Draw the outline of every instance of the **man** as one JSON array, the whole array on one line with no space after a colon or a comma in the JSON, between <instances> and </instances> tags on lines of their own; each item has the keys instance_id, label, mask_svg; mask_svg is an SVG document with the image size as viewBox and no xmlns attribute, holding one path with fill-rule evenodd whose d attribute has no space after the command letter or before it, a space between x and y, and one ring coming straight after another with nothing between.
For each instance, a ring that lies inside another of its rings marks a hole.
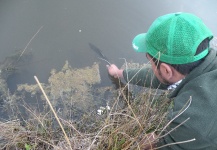
<instances>
[{"instance_id":1,"label":"man","mask_svg":"<svg viewBox=\"0 0 217 150\"><path fill-rule=\"evenodd\" d=\"M151 64L151 72L149 68L144 68L139 71L138 69L125 69L127 70L118 69L116 65L113 64L108 66L108 71L111 76L123 78L128 82L142 86L163 89L171 91L169 96L173 101L174 105L171 111L169 111L168 118L171 122L168 127L164 137L163 136L154 148L161 147L168 150L171 149L179 150L183 149L190 150L217 150L217 91L215 91L217 88L217 52L209 47L209 41L213 38L213 34L205 25L200 18L188 13L171 13L157 18L150 27L147 33L140 34L135 37L133 41L133 47L136 52L145 52L146 56ZM153 132L152 135L156 136Z\"/></svg>"}]
</instances>

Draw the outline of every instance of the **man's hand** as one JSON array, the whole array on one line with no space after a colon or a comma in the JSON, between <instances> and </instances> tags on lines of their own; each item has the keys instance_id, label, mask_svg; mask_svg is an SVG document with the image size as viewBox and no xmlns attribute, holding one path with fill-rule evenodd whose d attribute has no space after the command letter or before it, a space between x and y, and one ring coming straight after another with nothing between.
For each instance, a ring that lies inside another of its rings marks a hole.
<instances>
[{"instance_id":1,"label":"man's hand","mask_svg":"<svg viewBox=\"0 0 217 150\"><path fill-rule=\"evenodd\" d=\"M123 69L119 69L116 65L112 64L111 65L107 65L107 67L109 75L113 76L115 78L123 78Z\"/></svg>"}]
</instances>

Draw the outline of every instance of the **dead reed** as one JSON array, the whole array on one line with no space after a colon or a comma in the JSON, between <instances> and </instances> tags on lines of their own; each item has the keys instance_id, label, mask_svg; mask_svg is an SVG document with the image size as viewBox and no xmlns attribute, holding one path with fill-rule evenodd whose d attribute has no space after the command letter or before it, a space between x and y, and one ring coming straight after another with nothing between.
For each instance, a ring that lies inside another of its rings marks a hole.
<instances>
[{"instance_id":1,"label":"dead reed","mask_svg":"<svg viewBox=\"0 0 217 150\"><path fill-rule=\"evenodd\" d=\"M0 121L0 147L5 150L22 149L28 150L33 149L60 150L65 149L82 150L86 149L91 150L103 150L142 149L146 145L150 145L158 141L158 139L173 131L170 131L165 134L165 130L169 123L166 118L168 108L172 107L172 103L167 97L167 92L145 88L136 91L128 84L125 85L120 82L119 90L110 91L112 95L107 106L100 110L100 114L97 114L97 109L79 115L79 119L73 119L72 115L77 113L67 109L66 113L70 112L70 117L66 117L59 109L54 107L50 101L37 78L35 78L44 96L46 101L43 101L43 108L38 109L25 102L27 100L19 101L14 101L11 103L9 108L14 116L7 121ZM63 98L67 97L61 96L62 110L74 107L66 107L70 104ZM149 139L149 135L153 132L157 133L158 137L154 140ZM9 95L8 98L13 100L14 96ZM21 110L25 112L25 116L23 116ZM21 106L24 110L20 109Z\"/></svg>"},{"instance_id":2,"label":"dead reed","mask_svg":"<svg viewBox=\"0 0 217 150\"><path fill-rule=\"evenodd\" d=\"M24 149L28 150L33 149L53 149L57 150L64 149L100 149L98 150L140 149L144 145L144 141L148 144L155 142L147 140L147 135L153 131L157 132L161 132L166 123L166 111L170 104L170 103L166 98L166 93L157 94L154 90L148 89L144 92L137 93L136 97L133 97L131 92L126 90L127 86L117 90L110 110L106 110L100 115L95 114L97 113L83 115L79 123L71 120L62 119L55 110L50 107L50 111L43 112L39 112L26 105L24 107L29 115L28 119L22 119L0 122L0 146L3 149Z\"/></svg>"}]
</instances>

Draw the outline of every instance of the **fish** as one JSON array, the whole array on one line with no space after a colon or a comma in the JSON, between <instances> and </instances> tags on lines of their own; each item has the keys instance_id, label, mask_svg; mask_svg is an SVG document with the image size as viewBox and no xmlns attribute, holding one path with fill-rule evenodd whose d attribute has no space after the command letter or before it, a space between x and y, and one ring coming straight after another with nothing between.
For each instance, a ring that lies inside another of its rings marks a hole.
<instances>
[{"instance_id":1,"label":"fish","mask_svg":"<svg viewBox=\"0 0 217 150\"><path fill-rule=\"evenodd\" d=\"M93 50L99 57L98 58L105 61L110 65L112 64L109 62L109 60L103 53L100 49L91 43L89 43L89 45L92 51Z\"/></svg>"}]
</instances>

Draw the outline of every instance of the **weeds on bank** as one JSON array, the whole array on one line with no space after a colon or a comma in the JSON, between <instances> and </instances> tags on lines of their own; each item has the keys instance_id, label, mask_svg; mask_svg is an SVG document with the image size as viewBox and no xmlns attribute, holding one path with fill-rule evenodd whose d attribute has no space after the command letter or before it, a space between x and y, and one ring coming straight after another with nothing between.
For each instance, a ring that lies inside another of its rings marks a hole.
<instances>
[{"instance_id":1,"label":"weeds on bank","mask_svg":"<svg viewBox=\"0 0 217 150\"><path fill-rule=\"evenodd\" d=\"M63 126L63 130L61 129L53 112L49 109L43 111L34 109L25 103L22 105L29 116L26 120L19 117L19 119L8 121L4 121L0 122L0 147L3 149L24 149L28 150L33 149L53 149L57 150L66 149L96 149L103 150L110 149L108 150L131 149L140 149L144 143L149 144L156 141L149 141L146 137L148 133L161 131L165 125L166 111L170 103L166 98L166 93L157 94L154 90L146 89L147 91L139 92L134 98L133 94L126 90L126 86L115 92L114 99L110 110L105 109L101 115L97 115L96 111L90 114L86 113L83 114L79 121L62 119L59 114L58 118ZM68 142L65 137L67 134ZM20 109L16 109L17 112ZM63 135L65 131L66 135ZM19 114L20 112L15 113Z\"/></svg>"},{"instance_id":2,"label":"weeds on bank","mask_svg":"<svg viewBox=\"0 0 217 150\"><path fill-rule=\"evenodd\" d=\"M146 136L153 131L157 132L162 130L163 126L165 125L166 117L166 111L170 104L170 102L166 100L166 95L161 95L157 98L152 101L149 100L153 98L153 95L150 93L146 94L142 93L131 102L127 102L128 106L124 109L116 110L114 108L114 112L111 111L108 115L108 117L106 125L111 125L103 130L100 135L101 139L98 145L98 149L109 149L113 150L124 149L142 149L142 145L147 144L151 144L157 141L149 141ZM125 96L123 100L128 101Z\"/></svg>"}]
</instances>

